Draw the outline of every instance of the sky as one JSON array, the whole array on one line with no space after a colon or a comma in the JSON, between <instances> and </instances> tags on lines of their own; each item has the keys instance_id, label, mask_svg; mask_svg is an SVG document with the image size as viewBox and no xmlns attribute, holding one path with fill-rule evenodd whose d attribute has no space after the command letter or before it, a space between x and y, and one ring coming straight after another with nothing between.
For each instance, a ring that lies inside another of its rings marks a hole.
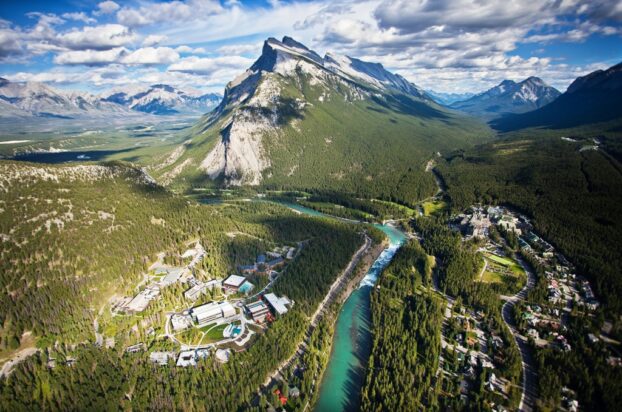
<instances>
[{"instance_id":1,"label":"sky","mask_svg":"<svg viewBox=\"0 0 622 412\"><path fill-rule=\"evenodd\" d=\"M0 0L0 76L13 81L42 81L59 88L84 90L96 93L113 88L163 83L187 90L222 93L226 83L250 66L260 54L263 41L269 37L291 36L321 54L331 52L382 63L388 70L399 73L415 84L429 90L458 93L483 91L506 79L519 80L536 75L562 91L578 76L622 62L622 0L327 0L297 1L265 0L251 1L233 0L139 1L35 0L22 1Z\"/></svg>"}]
</instances>

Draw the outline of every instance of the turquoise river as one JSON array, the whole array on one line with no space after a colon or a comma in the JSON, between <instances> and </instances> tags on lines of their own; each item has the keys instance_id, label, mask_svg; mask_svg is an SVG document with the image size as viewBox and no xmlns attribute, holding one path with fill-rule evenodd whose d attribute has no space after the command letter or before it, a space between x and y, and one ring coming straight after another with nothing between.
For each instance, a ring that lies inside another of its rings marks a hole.
<instances>
[{"instance_id":1,"label":"turquoise river","mask_svg":"<svg viewBox=\"0 0 622 412\"><path fill-rule=\"evenodd\" d=\"M330 358L320 386L319 398L313 411L320 412L354 411L358 409L361 389L364 382L367 363L370 354L372 337L370 326L370 293L383 269L388 265L406 238L404 233L389 225L374 225L387 235L390 241L389 245L379 256L360 283L359 287L345 301L336 321L335 330ZM285 203L285 205L302 213L314 216L328 216L314 210L295 204Z\"/></svg>"}]
</instances>

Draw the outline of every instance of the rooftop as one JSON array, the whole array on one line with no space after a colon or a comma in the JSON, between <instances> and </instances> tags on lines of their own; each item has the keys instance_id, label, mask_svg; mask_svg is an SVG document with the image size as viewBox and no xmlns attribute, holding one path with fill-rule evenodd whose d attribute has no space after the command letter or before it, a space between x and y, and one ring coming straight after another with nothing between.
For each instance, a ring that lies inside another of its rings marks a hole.
<instances>
[{"instance_id":1,"label":"rooftop","mask_svg":"<svg viewBox=\"0 0 622 412\"><path fill-rule=\"evenodd\" d=\"M239 287L245 282L246 278L242 276L236 275L230 275L223 283L223 285L228 286Z\"/></svg>"}]
</instances>

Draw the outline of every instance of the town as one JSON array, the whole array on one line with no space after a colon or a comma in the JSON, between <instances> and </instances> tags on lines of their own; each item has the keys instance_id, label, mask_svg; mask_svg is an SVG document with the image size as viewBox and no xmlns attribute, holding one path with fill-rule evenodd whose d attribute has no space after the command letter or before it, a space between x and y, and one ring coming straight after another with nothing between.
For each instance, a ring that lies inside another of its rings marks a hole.
<instances>
[{"instance_id":1,"label":"town","mask_svg":"<svg viewBox=\"0 0 622 412\"><path fill-rule=\"evenodd\" d=\"M464 241L476 242L483 263L476 280L490 285L501 295L503 319L522 350L536 351L548 348L558 351L570 352L574 349L566 334L570 315L591 317L600 306L588 281L575 273L573 265L550 244L536 233L528 218L507 208L498 206L472 206L468 212L452 217L450 227L461 234ZM503 411L508 409L511 384L504 376L504 363L512 334L490 314L467 306L445 295L446 302L441 343L443 350L439 371L447 377L445 391L452 393L464 402L476 394L486 393L494 410ZM619 343L607 335L612 322L605 322L602 330L589 333L584 337L592 344L606 344L609 353L608 364L620 366ZM565 411L578 411L579 404L573 391L563 386L560 395ZM527 387L536 385L528 372L523 381Z\"/></svg>"}]
</instances>

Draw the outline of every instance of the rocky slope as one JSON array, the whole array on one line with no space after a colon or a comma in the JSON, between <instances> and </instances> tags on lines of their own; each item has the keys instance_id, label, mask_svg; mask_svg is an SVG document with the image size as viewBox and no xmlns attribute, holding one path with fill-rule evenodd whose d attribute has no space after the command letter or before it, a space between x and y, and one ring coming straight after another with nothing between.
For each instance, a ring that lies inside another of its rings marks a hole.
<instances>
[{"instance_id":1,"label":"rocky slope","mask_svg":"<svg viewBox=\"0 0 622 412\"><path fill-rule=\"evenodd\" d=\"M365 62L349 57L330 54L323 57L288 36L281 41L271 38L264 43L261 56L250 68L227 85L222 102L215 110L202 118L194 128L192 139L184 144L183 154L171 165L161 171L175 184L186 187L220 184L231 185L277 185L285 187L323 187L342 190L366 189L373 185L377 193L385 182L393 188L404 175L414 174L422 155L471 143L488 136L490 131L480 123L444 109L432 101L425 92L402 77L388 72L379 64Z\"/></svg>"},{"instance_id":2,"label":"rocky slope","mask_svg":"<svg viewBox=\"0 0 622 412\"><path fill-rule=\"evenodd\" d=\"M555 100L561 93L556 89L548 85L538 77L530 77L518 83L511 80L505 80L498 85L482 93L472 97L466 100L452 103L449 107L486 119L492 119L506 114L515 113L523 113L537 109Z\"/></svg>"}]
</instances>

